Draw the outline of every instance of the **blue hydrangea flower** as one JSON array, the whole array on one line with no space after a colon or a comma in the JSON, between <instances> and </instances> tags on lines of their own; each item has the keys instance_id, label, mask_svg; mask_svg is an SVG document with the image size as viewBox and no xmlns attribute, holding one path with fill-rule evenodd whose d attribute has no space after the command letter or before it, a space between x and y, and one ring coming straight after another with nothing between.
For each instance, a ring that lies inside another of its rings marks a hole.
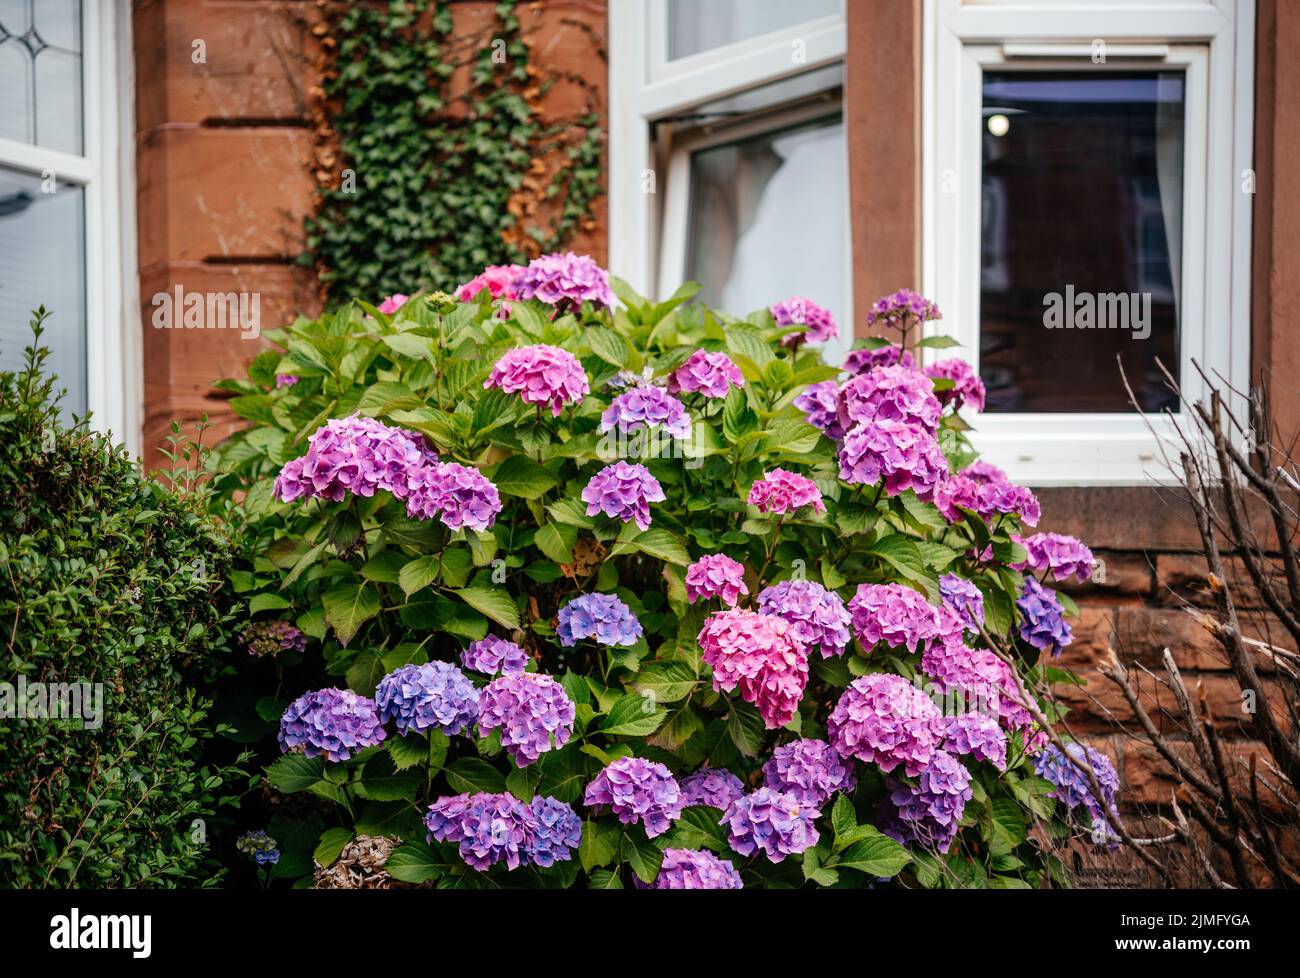
<instances>
[{"instance_id":1,"label":"blue hydrangea flower","mask_svg":"<svg viewBox=\"0 0 1300 978\"><path fill-rule=\"evenodd\" d=\"M398 730L403 735L436 729L450 735L462 733L477 720L479 709L479 692L459 668L448 662L435 661L421 665L407 664L382 678L376 690L376 702L381 722L395 719Z\"/></svg>"},{"instance_id":2,"label":"blue hydrangea flower","mask_svg":"<svg viewBox=\"0 0 1300 978\"><path fill-rule=\"evenodd\" d=\"M629 607L614 594L591 593L578 596L560 609L558 616L557 635L561 645L571 647L581 639L592 638L600 644L608 646L634 646L644 632L641 625Z\"/></svg>"},{"instance_id":3,"label":"blue hydrangea flower","mask_svg":"<svg viewBox=\"0 0 1300 978\"><path fill-rule=\"evenodd\" d=\"M529 806L532 821L527 853L530 862L537 866L548 867L557 862L569 860L580 842L582 822L571 806L551 797L535 796Z\"/></svg>"},{"instance_id":4,"label":"blue hydrangea flower","mask_svg":"<svg viewBox=\"0 0 1300 978\"><path fill-rule=\"evenodd\" d=\"M1034 764L1037 773L1055 786L1052 794L1070 811L1082 806L1089 818L1093 840L1100 845L1111 846L1117 845L1120 838L1115 828L1119 818L1114 802L1120 788L1118 776L1109 758L1092 747L1078 743L1070 743L1065 746L1070 755L1092 770L1102 794L1101 800L1097 798L1088 776L1082 771L1054 744L1050 744L1035 757Z\"/></svg>"},{"instance_id":5,"label":"blue hydrangea flower","mask_svg":"<svg viewBox=\"0 0 1300 978\"><path fill-rule=\"evenodd\" d=\"M280 857L280 852L277 841L264 830L255 830L246 833L237 838L236 847L238 851L252 857L259 866L277 864Z\"/></svg>"},{"instance_id":6,"label":"blue hydrangea flower","mask_svg":"<svg viewBox=\"0 0 1300 978\"><path fill-rule=\"evenodd\" d=\"M1064 612L1055 592L1031 577L1025 577L1020 596L1016 600L1016 606L1021 615L1019 634L1022 640L1041 651L1049 652L1054 656L1059 656L1064 648L1070 644L1073 638L1071 626L1064 620Z\"/></svg>"}]
</instances>

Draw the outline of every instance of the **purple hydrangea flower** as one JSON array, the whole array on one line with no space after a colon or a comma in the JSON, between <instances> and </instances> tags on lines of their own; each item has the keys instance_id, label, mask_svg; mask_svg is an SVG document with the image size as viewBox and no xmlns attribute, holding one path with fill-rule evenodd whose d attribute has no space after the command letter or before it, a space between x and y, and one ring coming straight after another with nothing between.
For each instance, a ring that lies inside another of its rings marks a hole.
<instances>
[{"instance_id":1,"label":"purple hydrangea flower","mask_svg":"<svg viewBox=\"0 0 1300 978\"><path fill-rule=\"evenodd\" d=\"M827 741L806 738L790 742L775 749L763 768L766 787L794 796L804 805L819 810L836 791L852 792L856 785L856 777Z\"/></svg>"},{"instance_id":2,"label":"purple hydrangea flower","mask_svg":"<svg viewBox=\"0 0 1300 978\"><path fill-rule=\"evenodd\" d=\"M763 614L780 617L790 624L795 638L810 654L814 647L819 648L823 658L842 655L849 644L851 615L838 594L815 582L804 580L782 581L765 589L758 595L758 610Z\"/></svg>"},{"instance_id":3,"label":"purple hydrangea flower","mask_svg":"<svg viewBox=\"0 0 1300 978\"><path fill-rule=\"evenodd\" d=\"M649 503L665 501L666 496L660 484L644 465L618 461L602 469L592 477L582 491L581 498L587 505L586 515L592 516L602 512L625 523L634 521L641 530L646 530L650 525Z\"/></svg>"},{"instance_id":4,"label":"purple hydrangea flower","mask_svg":"<svg viewBox=\"0 0 1300 978\"><path fill-rule=\"evenodd\" d=\"M958 411L968 404L974 412L983 412L987 393L984 383L967 362L959 358L948 358L926 366L924 370L925 374L932 379L945 379L953 381L953 386L935 392L941 404L945 406L952 405L954 411Z\"/></svg>"},{"instance_id":5,"label":"purple hydrangea flower","mask_svg":"<svg viewBox=\"0 0 1300 978\"><path fill-rule=\"evenodd\" d=\"M958 507L972 511L986 519L998 514L1015 514L1028 526L1036 526L1041 515L1041 506L1030 489L1012 484L1002 470L988 463L978 462L943 480L934 492L934 503L949 522L959 521L961 517Z\"/></svg>"},{"instance_id":6,"label":"purple hydrangea flower","mask_svg":"<svg viewBox=\"0 0 1300 978\"><path fill-rule=\"evenodd\" d=\"M450 735L460 734L473 724L478 716L479 692L459 668L447 662L435 661L420 665L410 664L403 666L383 677L377 686L375 700L379 717L383 723L395 718L398 731L403 735L436 729Z\"/></svg>"},{"instance_id":7,"label":"purple hydrangea flower","mask_svg":"<svg viewBox=\"0 0 1300 978\"><path fill-rule=\"evenodd\" d=\"M1064 619L1064 611L1054 591L1042 585L1032 577L1025 577L1020 595L1015 603L1021 615L1019 634L1021 639L1035 648L1059 656L1064 648L1070 644L1073 638L1072 629Z\"/></svg>"},{"instance_id":8,"label":"purple hydrangea flower","mask_svg":"<svg viewBox=\"0 0 1300 978\"><path fill-rule=\"evenodd\" d=\"M728 691L739 688L742 699L756 706L769 730L788 724L796 712L808 679L807 652L794 637L792 627L783 619L739 609L732 609L710 615L697 637L705 663L712 667L714 689Z\"/></svg>"},{"instance_id":9,"label":"purple hydrangea flower","mask_svg":"<svg viewBox=\"0 0 1300 978\"><path fill-rule=\"evenodd\" d=\"M692 422L681 401L660 387L646 384L638 384L615 398L603 413L600 428L603 433L617 429L623 433L629 433L639 428L653 429L660 427L673 438L686 439L691 436Z\"/></svg>"},{"instance_id":10,"label":"purple hydrangea flower","mask_svg":"<svg viewBox=\"0 0 1300 978\"><path fill-rule=\"evenodd\" d=\"M525 803L509 794L480 792L439 798L430 806L425 818L430 840L458 843L460 855L467 864L481 872L503 860L511 871L521 865L533 864L544 867L570 859L580 840L581 822L570 806L550 797L536 796L531 803Z\"/></svg>"},{"instance_id":11,"label":"purple hydrangea flower","mask_svg":"<svg viewBox=\"0 0 1300 978\"><path fill-rule=\"evenodd\" d=\"M745 379L736 365L726 353L696 350L686 361L668 376L667 389L671 392L698 392L709 398L723 398L727 396L730 387L742 387Z\"/></svg>"},{"instance_id":12,"label":"purple hydrangea flower","mask_svg":"<svg viewBox=\"0 0 1300 978\"><path fill-rule=\"evenodd\" d=\"M615 595L599 593L580 594L559 610L556 632L561 645L572 648L579 640L590 638L605 646L631 646L636 644L643 632L642 626L626 603Z\"/></svg>"},{"instance_id":13,"label":"purple hydrangea flower","mask_svg":"<svg viewBox=\"0 0 1300 978\"><path fill-rule=\"evenodd\" d=\"M307 636L291 623L284 621L259 621L250 623L241 634L241 638L250 655L258 657L283 651L305 652Z\"/></svg>"},{"instance_id":14,"label":"purple hydrangea flower","mask_svg":"<svg viewBox=\"0 0 1300 978\"><path fill-rule=\"evenodd\" d=\"M748 499L749 504L754 506L762 512L783 515L793 513L803 506L810 506L815 512L824 513L826 508L820 491L812 480L805 476L778 468L766 472L763 477L752 484Z\"/></svg>"},{"instance_id":15,"label":"purple hydrangea flower","mask_svg":"<svg viewBox=\"0 0 1300 978\"><path fill-rule=\"evenodd\" d=\"M275 378L275 385L277 389L285 387L290 387L296 385L300 379L297 375L278 373Z\"/></svg>"},{"instance_id":16,"label":"purple hydrangea flower","mask_svg":"<svg viewBox=\"0 0 1300 978\"><path fill-rule=\"evenodd\" d=\"M831 440L838 441L844 436L844 430L839 421L838 412L840 389L838 384L833 380L810 384L794 401L794 406L804 412L807 422L822 431Z\"/></svg>"},{"instance_id":17,"label":"purple hydrangea flower","mask_svg":"<svg viewBox=\"0 0 1300 978\"><path fill-rule=\"evenodd\" d=\"M518 392L525 403L549 406L554 416L559 416L565 403L579 403L589 391L588 379L579 360L566 350L550 345L539 344L510 350L495 363L488 378L484 383L484 388L498 388L507 393Z\"/></svg>"},{"instance_id":18,"label":"purple hydrangea flower","mask_svg":"<svg viewBox=\"0 0 1300 978\"><path fill-rule=\"evenodd\" d=\"M349 492L369 498L380 488L405 499L409 473L424 467L428 460L427 447L419 435L386 425L376 419L353 416L330 420L309 437L307 454L286 463L275 481L274 494L286 503L304 496L342 501Z\"/></svg>"},{"instance_id":19,"label":"purple hydrangea flower","mask_svg":"<svg viewBox=\"0 0 1300 978\"><path fill-rule=\"evenodd\" d=\"M839 453L840 477L850 484L875 484L883 479L886 493L893 497L911 488L922 501L930 501L947 473L947 461L933 433L920 426L899 421L879 420L855 427L846 434Z\"/></svg>"},{"instance_id":20,"label":"purple hydrangea flower","mask_svg":"<svg viewBox=\"0 0 1300 978\"><path fill-rule=\"evenodd\" d=\"M477 672L489 675L524 672L528 663L528 657L525 651L515 643L491 635L472 643L461 653L461 662L464 668Z\"/></svg>"},{"instance_id":21,"label":"purple hydrangea flower","mask_svg":"<svg viewBox=\"0 0 1300 978\"><path fill-rule=\"evenodd\" d=\"M955 574L944 574L939 581L939 588L943 604L959 615L966 629L976 633L985 621L983 594L975 584Z\"/></svg>"},{"instance_id":22,"label":"purple hydrangea flower","mask_svg":"<svg viewBox=\"0 0 1300 978\"><path fill-rule=\"evenodd\" d=\"M942 719L938 709L930 699L900 676L882 673L865 675L853 681L841 696L828 719L827 730L831 744L842 757L855 757L867 763L875 763L886 774L901 764L909 775L919 774L940 746L943 733Z\"/></svg>"},{"instance_id":23,"label":"purple hydrangea flower","mask_svg":"<svg viewBox=\"0 0 1300 978\"><path fill-rule=\"evenodd\" d=\"M777 326L783 327L801 325L808 327L806 332L793 334L784 338L782 342L787 346L797 347L804 342L813 343L822 343L838 335L838 328L830 312L811 300L803 297L793 297L770 306L770 311Z\"/></svg>"},{"instance_id":24,"label":"purple hydrangea flower","mask_svg":"<svg viewBox=\"0 0 1300 978\"><path fill-rule=\"evenodd\" d=\"M684 804L681 788L667 767L660 763L634 757L622 757L611 762L587 785L584 795L584 804L590 807L609 806L623 824L642 823L648 837L653 838L668 830L681 814Z\"/></svg>"},{"instance_id":25,"label":"purple hydrangea flower","mask_svg":"<svg viewBox=\"0 0 1300 978\"><path fill-rule=\"evenodd\" d=\"M934 681L939 691L945 695L961 693L967 708L997 716L1004 730L1021 733L1025 739L1027 751L1037 750L1046 739L1046 734L1039 727L1025 701L1026 695L1011 666L988 649L972 649L957 637L950 636L933 644L922 654L921 667L923 672Z\"/></svg>"},{"instance_id":26,"label":"purple hydrangea flower","mask_svg":"<svg viewBox=\"0 0 1300 978\"><path fill-rule=\"evenodd\" d=\"M480 692L479 732L484 737L497 729L501 729L501 743L518 767L525 767L536 761L542 753L563 746L570 738L576 713L575 706L562 686L548 674L524 673L507 673L494 679Z\"/></svg>"},{"instance_id":27,"label":"purple hydrangea flower","mask_svg":"<svg viewBox=\"0 0 1300 978\"><path fill-rule=\"evenodd\" d=\"M669 848L665 850L659 874L654 884L653 889L739 889L743 887L741 877L730 861L721 859L706 850L694 850Z\"/></svg>"},{"instance_id":28,"label":"purple hydrangea flower","mask_svg":"<svg viewBox=\"0 0 1300 978\"><path fill-rule=\"evenodd\" d=\"M744 795L744 784L739 777L726 769L704 767L686 776L680 782L684 806L704 805L724 810L736 799Z\"/></svg>"},{"instance_id":29,"label":"purple hydrangea flower","mask_svg":"<svg viewBox=\"0 0 1300 978\"><path fill-rule=\"evenodd\" d=\"M933 382L921 372L902 366L879 367L851 378L841 387L837 411L841 428L849 432L858 425L878 421L904 422L933 432L940 417L941 405L933 390Z\"/></svg>"},{"instance_id":30,"label":"purple hydrangea flower","mask_svg":"<svg viewBox=\"0 0 1300 978\"><path fill-rule=\"evenodd\" d=\"M744 568L740 563L724 554L712 554L703 556L689 566L685 576L685 587L689 603L718 596L729 606L735 606L741 595L750 593L744 581Z\"/></svg>"},{"instance_id":31,"label":"purple hydrangea flower","mask_svg":"<svg viewBox=\"0 0 1300 978\"><path fill-rule=\"evenodd\" d=\"M497 487L476 469L451 462L426 465L408 479L407 509L409 517L422 519L437 518L450 529L455 530L466 527L481 532L491 528L502 509L502 505Z\"/></svg>"},{"instance_id":32,"label":"purple hydrangea flower","mask_svg":"<svg viewBox=\"0 0 1300 978\"><path fill-rule=\"evenodd\" d=\"M782 793L769 787L763 787L734 801L724 813L721 824L728 828L728 843L734 851L747 856L761 850L773 863L780 863L786 856L803 852L817 843L819 835L814 823L820 811L815 807L802 804L795 795Z\"/></svg>"},{"instance_id":33,"label":"purple hydrangea flower","mask_svg":"<svg viewBox=\"0 0 1300 978\"><path fill-rule=\"evenodd\" d=\"M291 703L281 718L278 739L282 752L296 751L300 747L307 757L323 756L334 762L344 761L363 748L379 744L386 736L373 701L348 690L328 688L306 693Z\"/></svg>"},{"instance_id":34,"label":"purple hydrangea flower","mask_svg":"<svg viewBox=\"0 0 1300 978\"><path fill-rule=\"evenodd\" d=\"M914 369L916 365L915 359L910 352L894 344L890 344L872 349L867 348L850 351L846 356L842 366L845 371L852 375L858 375L880 367L896 365Z\"/></svg>"},{"instance_id":35,"label":"purple hydrangea flower","mask_svg":"<svg viewBox=\"0 0 1300 978\"><path fill-rule=\"evenodd\" d=\"M520 299L536 299L562 309L581 306L583 302L590 302L597 306L612 308L615 300L609 281L608 273L589 257L569 252L541 256L531 261L517 280L516 289Z\"/></svg>"},{"instance_id":36,"label":"purple hydrangea flower","mask_svg":"<svg viewBox=\"0 0 1300 978\"><path fill-rule=\"evenodd\" d=\"M528 805L530 820L530 831L525 850L527 857L532 864L545 868L562 861L568 861L580 843L582 822L571 806L552 797L537 795Z\"/></svg>"},{"instance_id":37,"label":"purple hydrangea flower","mask_svg":"<svg viewBox=\"0 0 1300 978\"><path fill-rule=\"evenodd\" d=\"M979 713L964 713L944 718L945 734L944 749L955 755L969 755L977 759L990 762L1001 771L1005 771L1007 762L1007 739L996 718Z\"/></svg>"},{"instance_id":38,"label":"purple hydrangea flower","mask_svg":"<svg viewBox=\"0 0 1300 978\"><path fill-rule=\"evenodd\" d=\"M937 751L921 772L916 786L894 783L887 797L882 827L884 833L902 843L914 843L941 853L947 853L959 830L966 803L972 796L969 772L955 757L944 751Z\"/></svg>"},{"instance_id":39,"label":"purple hydrangea flower","mask_svg":"<svg viewBox=\"0 0 1300 978\"><path fill-rule=\"evenodd\" d=\"M868 314L867 321L869 326L878 324L906 331L927 321L941 318L939 310L935 303L912 290L904 288L894 293L882 297L875 302Z\"/></svg>"},{"instance_id":40,"label":"purple hydrangea flower","mask_svg":"<svg viewBox=\"0 0 1300 978\"><path fill-rule=\"evenodd\" d=\"M1075 537L1050 532L1035 534L1026 538L1012 537L1027 550L1027 560L1011 566L1018 570L1029 569L1038 572L1050 571L1054 580L1061 581L1073 578L1081 583L1088 581L1091 576L1094 563L1092 551Z\"/></svg>"},{"instance_id":41,"label":"purple hydrangea flower","mask_svg":"<svg viewBox=\"0 0 1300 978\"><path fill-rule=\"evenodd\" d=\"M1055 786L1052 795L1072 811L1082 805L1089 818L1093 837L1098 844L1110 846L1118 844L1120 838L1115 827L1119 824L1119 816L1114 803L1120 787L1119 779L1109 758L1092 747L1078 743L1068 743L1066 749L1070 756L1091 769L1101 791L1101 799L1098 798L1086 773L1082 772L1056 745L1049 745L1036 756L1034 763L1037 774Z\"/></svg>"},{"instance_id":42,"label":"purple hydrangea flower","mask_svg":"<svg viewBox=\"0 0 1300 978\"><path fill-rule=\"evenodd\" d=\"M943 623L938 612L920 593L904 585L891 583L887 584L860 584L849 604L853 628L864 650L869 650L880 641L891 647L904 647L914 652L941 635Z\"/></svg>"}]
</instances>

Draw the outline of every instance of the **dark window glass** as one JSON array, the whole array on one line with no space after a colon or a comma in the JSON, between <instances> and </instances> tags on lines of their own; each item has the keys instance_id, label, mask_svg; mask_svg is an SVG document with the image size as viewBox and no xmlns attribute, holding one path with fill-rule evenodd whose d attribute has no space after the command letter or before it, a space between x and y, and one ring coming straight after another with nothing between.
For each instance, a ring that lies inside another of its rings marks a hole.
<instances>
[{"instance_id":1,"label":"dark window glass","mask_svg":"<svg viewBox=\"0 0 1300 978\"><path fill-rule=\"evenodd\" d=\"M1118 356L1144 411L1176 406L1155 365L1157 358L1177 377L1183 209L1184 76L1175 72L1095 72L992 72L984 74L982 126L982 226L980 302L980 371L989 393L987 410L1003 412L1128 412L1132 410L1117 363Z\"/></svg>"}]
</instances>

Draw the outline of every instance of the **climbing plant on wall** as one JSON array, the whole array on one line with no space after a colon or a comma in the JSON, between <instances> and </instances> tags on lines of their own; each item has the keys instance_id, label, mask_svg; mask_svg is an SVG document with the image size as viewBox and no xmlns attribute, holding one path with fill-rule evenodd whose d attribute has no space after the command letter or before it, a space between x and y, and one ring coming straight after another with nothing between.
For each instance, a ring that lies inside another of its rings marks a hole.
<instances>
[{"instance_id":1,"label":"climbing plant on wall","mask_svg":"<svg viewBox=\"0 0 1300 978\"><path fill-rule=\"evenodd\" d=\"M492 264L517 263L562 246L589 222L589 207L604 192L600 168L603 138L595 94L582 78L536 67L530 60L529 35L512 0L496 3L487 24L463 25L473 13L453 15L449 0L393 0L386 4L356 4L317 0L320 84L313 109L316 145L317 208L306 222L307 252L302 260L316 266L327 302L358 295L374 298L426 288L449 289ZM561 78L579 85L587 94L585 106L571 118L547 119L541 109L546 91ZM598 38L592 37L594 55L605 56Z\"/></svg>"}]
</instances>

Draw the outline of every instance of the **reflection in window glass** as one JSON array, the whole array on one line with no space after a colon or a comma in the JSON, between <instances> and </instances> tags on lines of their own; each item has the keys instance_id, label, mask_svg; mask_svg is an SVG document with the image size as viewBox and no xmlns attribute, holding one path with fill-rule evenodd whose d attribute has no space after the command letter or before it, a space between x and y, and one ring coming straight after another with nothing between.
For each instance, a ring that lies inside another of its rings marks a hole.
<instances>
[{"instance_id":1,"label":"reflection in window glass","mask_svg":"<svg viewBox=\"0 0 1300 978\"><path fill-rule=\"evenodd\" d=\"M989 72L983 82L980 372L989 392L987 410L1027 412L1128 412L1132 410L1116 360L1118 355L1144 411L1177 406L1162 382L1156 358L1177 376L1183 209L1184 75L1174 72L1093 73Z\"/></svg>"},{"instance_id":2,"label":"reflection in window glass","mask_svg":"<svg viewBox=\"0 0 1300 978\"><path fill-rule=\"evenodd\" d=\"M669 27L669 59L674 60L840 12L840 0L703 0L670 0L668 11Z\"/></svg>"},{"instance_id":3,"label":"reflection in window glass","mask_svg":"<svg viewBox=\"0 0 1300 978\"><path fill-rule=\"evenodd\" d=\"M849 218L843 120L837 115L692 153L686 278L702 283L701 302L738 315L795 295L806 296L831 310L841 331L841 343L828 345L826 354L837 359L851 333L846 250Z\"/></svg>"},{"instance_id":4,"label":"reflection in window glass","mask_svg":"<svg viewBox=\"0 0 1300 978\"><path fill-rule=\"evenodd\" d=\"M81 0L0 0L0 137L76 154L82 153L82 109Z\"/></svg>"},{"instance_id":5,"label":"reflection in window glass","mask_svg":"<svg viewBox=\"0 0 1300 978\"><path fill-rule=\"evenodd\" d=\"M22 364L24 348L31 343L29 324L31 310L43 305L52 313L40 342L52 350L49 367L58 377L57 386L69 392L62 405L65 416L70 412L83 413L86 409L86 332L84 244L84 191L80 187L59 183L53 193L44 193L41 178L0 167L0 370L14 370Z\"/></svg>"}]
</instances>

